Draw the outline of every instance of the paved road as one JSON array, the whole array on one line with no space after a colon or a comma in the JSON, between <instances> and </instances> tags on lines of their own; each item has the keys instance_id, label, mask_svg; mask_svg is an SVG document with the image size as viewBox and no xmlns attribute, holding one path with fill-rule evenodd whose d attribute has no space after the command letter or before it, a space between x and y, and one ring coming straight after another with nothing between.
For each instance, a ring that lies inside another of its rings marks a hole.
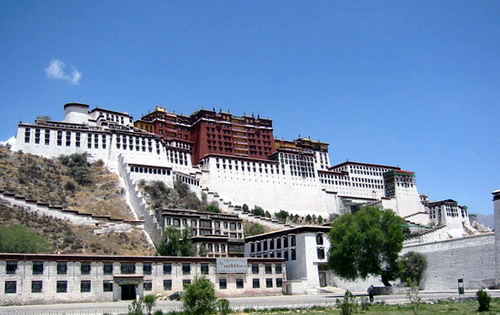
<instances>
[{"instance_id":1,"label":"paved road","mask_svg":"<svg viewBox=\"0 0 500 315\"><path fill-rule=\"evenodd\" d=\"M103 313L116 314L125 314L130 301L120 301L116 302L56 304L46 305L14 306L6 306L0 307L0 314L3 315L40 315L102 315ZM335 294L319 294L313 295L275 296L230 298L231 307L237 309L252 308L288 307L286 308L306 307L316 305L332 306L341 295ZM423 291L418 294L425 301L440 299L458 298L456 291L436 292ZM409 302L404 294L394 295L375 296L375 301L384 301L391 304L404 303ZM181 303L173 301L158 301L155 309L161 309L165 311L169 311L180 308ZM492 297L500 298L500 290L490 290L489 293ZM465 297L475 298L475 290L473 291L466 291ZM363 293L354 294L361 296L366 295Z\"/></svg>"}]
</instances>

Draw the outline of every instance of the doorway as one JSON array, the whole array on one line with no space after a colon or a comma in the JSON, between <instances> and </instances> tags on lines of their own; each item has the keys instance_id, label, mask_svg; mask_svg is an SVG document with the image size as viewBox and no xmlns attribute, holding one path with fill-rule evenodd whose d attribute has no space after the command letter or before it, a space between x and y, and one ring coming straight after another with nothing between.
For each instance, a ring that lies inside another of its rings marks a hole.
<instances>
[{"instance_id":1,"label":"doorway","mask_svg":"<svg viewBox=\"0 0 500 315\"><path fill-rule=\"evenodd\" d=\"M126 285L121 285L121 300L132 300L136 299L136 285L132 284L128 284Z\"/></svg>"},{"instance_id":2,"label":"doorway","mask_svg":"<svg viewBox=\"0 0 500 315\"><path fill-rule=\"evenodd\" d=\"M326 272L319 272L319 277L320 287L326 287L327 285L327 279Z\"/></svg>"}]
</instances>

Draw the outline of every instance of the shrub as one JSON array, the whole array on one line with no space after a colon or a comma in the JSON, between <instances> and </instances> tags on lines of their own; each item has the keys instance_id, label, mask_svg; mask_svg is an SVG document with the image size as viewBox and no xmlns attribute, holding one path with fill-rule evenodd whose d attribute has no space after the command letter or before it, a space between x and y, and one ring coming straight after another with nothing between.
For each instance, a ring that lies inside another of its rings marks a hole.
<instances>
[{"instance_id":1,"label":"shrub","mask_svg":"<svg viewBox=\"0 0 500 315\"><path fill-rule=\"evenodd\" d=\"M412 251L411 251L403 255L400 259L401 267L400 277L403 281L407 283L414 282L419 285L422 278L423 274L427 267L427 259L425 255Z\"/></svg>"},{"instance_id":2,"label":"shrub","mask_svg":"<svg viewBox=\"0 0 500 315\"><path fill-rule=\"evenodd\" d=\"M144 300L144 304L146 309L147 314L150 315L152 314L152 310L153 308L156 304L156 296L152 294L148 294L150 295L146 295L143 300Z\"/></svg>"},{"instance_id":3,"label":"shrub","mask_svg":"<svg viewBox=\"0 0 500 315\"><path fill-rule=\"evenodd\" d=\"M132 301L131 305L128 306L128 315L144 315L144 310L143 312L144 306L143 301L141 300L135 300L133 301Z\"/></svg>"},{"instance_id":4,"label":"shrub","mask_svg":"<svg viewBox=\"0 0 500 315\"><path fill-rule=\"evenodd\" d=\"M213 283L207 279L203 276L201 277L197 277L193 280L192 284L188 285L183 296L182 295L183 306L185 313L191 315L205 315L214 314L215 312L216 297Z\"/></svg>"},{"instance_id":5,"label":"shrub","mask_svg":"<svg viewBox=\"0 0 500 315\"><path fill-rule=\"evenodd\" d=\"M217 301L217 308L220 314L222 315L226 315L230 313L231 311L231 310L229 306L230 304L228 300L223 298L222 298Z\"/></svg>"},{"instance_id":6,"label":"shrub","mask_svg":"<svg viewBox=\"0 0 500 315\"><path fill-rule=\"evenodd\" d=\"M476 292L476 294L477 300L479 304L478 311L481 312L485 311L489 311L490 309L491 296L485 291L484 290L480 290Z\"/></svg>"},{"instance_id":7,"label":"shrub","mask_svg":"<svg viewBox=\"0 0 500 315\"><path fill-rule=\"evenodd\" d=\"M342 315L350 315L356 312L357 310L357 303L356 303L354 295L348 290L344 293L344 297L342 301L337 299L336 303L338 309L339 307Z\"/></svg>"}]
</instances>

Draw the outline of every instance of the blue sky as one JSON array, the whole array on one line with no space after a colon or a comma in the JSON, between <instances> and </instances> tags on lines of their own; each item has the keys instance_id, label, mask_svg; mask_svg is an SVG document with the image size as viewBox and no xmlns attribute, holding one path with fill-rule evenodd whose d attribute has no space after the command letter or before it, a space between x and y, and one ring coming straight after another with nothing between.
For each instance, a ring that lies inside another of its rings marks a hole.
<instances>
[{"instance_id":1,"label":"blue sky","mask_svg":"<svg viewBox=\"0 0 500 315\"><path fill-rule=\"evenodd\" d=\"M499 140L500 98L500 1L125 1L1 1L0 6L0 105L2 110L0 140L6 140L15 134L18 121L32 122L37 115L48 115L57 120L63 119L63 104L70 102L81 102L118 111L127 111L137 119L159 104L179 113L189 114L202 107L228 110L237 115L252 113L274 119L275 137L289 139L304 136L330 143L330 154L333 164L347 160L394 165L416 172L419 191L428 194L431 200L451 198L469 207L471 212L492 213L491 191L499 188L500 145ZM47 72L51 59L65 63L63 71Z\"/></svg>"}]
</instances>

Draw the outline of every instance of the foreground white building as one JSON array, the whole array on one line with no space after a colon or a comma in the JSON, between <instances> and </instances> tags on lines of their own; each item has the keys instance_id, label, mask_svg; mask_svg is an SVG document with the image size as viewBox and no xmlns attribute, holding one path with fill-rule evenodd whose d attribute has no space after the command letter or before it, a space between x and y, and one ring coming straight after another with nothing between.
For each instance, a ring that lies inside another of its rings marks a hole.
<instances>
[{"instance_id":1,"label":"foreground white building","mask_svg":"<svg viewBox=\"0 0 500 315\"><path fill-rule=\"evenodd\" d=\"M282 293L283 280L286 276L286 268L282 259L236 258L167 257L155 256L54 255L42 254L0 254L0 305L21 304L42 304L64 302L99 302L137 299L149 294L160 294L166 296L179 291L183 291L186 284L190 284L196 276L204 276L214 284L218 296L239 296L276 295Z\"/></svg>"}]
</instances>

